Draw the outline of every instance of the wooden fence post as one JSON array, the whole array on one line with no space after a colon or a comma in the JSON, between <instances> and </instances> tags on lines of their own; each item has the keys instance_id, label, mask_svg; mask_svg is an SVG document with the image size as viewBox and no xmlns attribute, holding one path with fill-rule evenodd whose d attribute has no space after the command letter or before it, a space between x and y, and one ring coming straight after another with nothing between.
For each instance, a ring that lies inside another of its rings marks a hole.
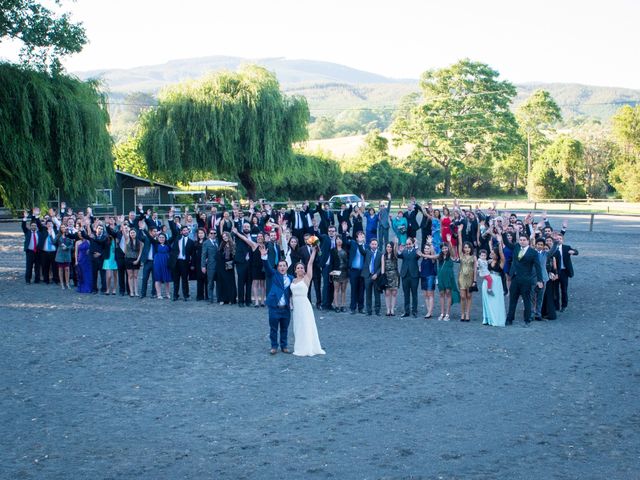
<instances>
[{"instance_id":1,"label":"wooden fence post","mask_svg":"<svg viewBox=\"0 0 640 480\"><path fill-rule=\"evenodd\" d=\"M593 231L594 215L592 212L590 220L589 232L591 232Z\"/></svg>"}]
</instances>

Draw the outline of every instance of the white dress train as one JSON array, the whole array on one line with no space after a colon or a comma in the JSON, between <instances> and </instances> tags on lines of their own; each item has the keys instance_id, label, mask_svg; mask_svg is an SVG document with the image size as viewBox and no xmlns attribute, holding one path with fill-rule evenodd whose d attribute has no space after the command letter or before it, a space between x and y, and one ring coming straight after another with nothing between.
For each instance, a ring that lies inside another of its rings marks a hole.
<instances>
[{"instance_id":1,"label":"white dress train","mask_svg":"<svg viewBox=\"0 0 640 480\"><path fill-rule=\"evenodd\" d=\"M300 356L313 356L319 354L325 354L321 347L312 306L307 297L308 287L304 281L292 282L291 286L293 309L292 316L293 328L295 339L293 355Z\"/></svg>"}]
</instances>

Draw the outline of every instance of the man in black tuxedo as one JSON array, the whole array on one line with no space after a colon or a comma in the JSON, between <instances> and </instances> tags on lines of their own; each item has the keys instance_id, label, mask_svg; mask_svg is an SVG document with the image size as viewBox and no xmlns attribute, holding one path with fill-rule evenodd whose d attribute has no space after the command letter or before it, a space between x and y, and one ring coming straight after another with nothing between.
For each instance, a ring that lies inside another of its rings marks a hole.
<instances>
[{"instance_id":1,"label":"man in black tuxedo","mask_svg":"<svg viewBox=\"0 0 640 480\"><path fill-rule=\"evenodd\" d=\"M308 291L308 298L310 302L312 302L311 295L311 289L314 288L317 306L321 306L321 285L322 269L320 263L320 259L318 255L316 255L313 265L313 275ZM306 267L310 258L313 248L306 243L311 234L306 233L303 237L303 242L299 247L299 252L303 265Z\"/></svg>"},{"instance_id":2,"label":"man in black tuxedo","mask_svg":"<svg viewBox=\"0 0 640 480\"><path fill-rule=\"evenodd\" d=\"M249 245L238 236L238 229L234 227L233 231L236 248L234 260L237 276L237 282L238 304L239 307L251 306L251 289L250 266L250 258L252 250ZM249 223L244 223L241 233L245 238L250 238L250 227Z\"/></svg>"},{"instance_id":3,"label":"man in black tuxedo","mask_svg":"<svg viewBox=\"0 0 640 480\"><path fill-rule=\"evenodd\" d=\"M524 325L528 326L531 321L531 307L532 309L531 297L532 287L536 286L541 290L544 286L541 268L537 253L534 248L529 246L529 239L523 234L518 237L518 246L508 242L508 246L513 249L512 263L510 269L510 274L512 278L509 294L509 306L506 318L506 325L512 325L519 297L522 297L524 308Z\"/></svg>"},{"instance_id":4,"label":"man in black tuxedo","mask_svg":"<svg viewBox=\"0 0 640 480\"><path fill-rule=\"evenodd\" d=\"M365 247L365 237L364 232L360 231L355 234L356 240L349 240L349 260L350 266L349 270L350 290L351 294L350 307L351 314L356 314L356 308L359 313L364 313L365 299L365 282L362 274L365 263L365 258L366 254Z\"/></svg>"},{"instance_id":5,"label":"man in black tuxedo","mask_svg":"<svg viewBox=\"0 0 640 480\"><path fill-rule=\"evenodd\" d=\"M346 206L348 205L342 203L340 212L338 212L337 217L338 221L338 225L340 225L344 222L346 222L348 226L348 229L351 229L352 224L351 223L350 217L353 210L353 205Z\"/></svg>"},{"instance_id":6,"label":"man in black tuxedo","mask_svg":"<svg viewBox=\"0 0 640 480\"><path fill-rule=\"evenodd\" d=\"M317 204L316 211L319 215L319 228L320 232L324 235L328 234L329 228L330 226L335 225L333 212L330 209L329 203L323 202L322 197Z\"/></svg>"},{"instance_id":7,"label":"man in black tuxedo","mask_svg":"<svg viewBox=\"0 0 640 480\"><path fill-rule=\"evenodd\" d=\"M169 266L172 272L173 280L173 301L177 301L179 297L180 282L182 281L182 290L184 302L189 299L189 274L191 258L194 250L194 243L189 237L189 227L185 225L178 228L171 218L169 224L171 228L172 234L175 238L172 243L172 247L169 258Z\"/></svg>"},{"instance_id":8,"label":"man in black tuxedo","mask_svg":"<svg viewBox=\"0 0 640 480\"><path fill-rule=\"evenodd\" d=\"M417 294L419 279L418 255L414 245L413 238L407 238L405 246L400 245L399 248L398 258L403 259L400 271L400 276L402 280L402 284L404 300L404 312L402 317L408 317L411 313L415 319L417 316Z\"/></svg>"},{"instance_id":9,"label":"man in black tuxedo","mask_svg":"<svg viewBox=\"0 0 640 480\"><path fill-rule=\"evenodd\" d=\"M41 252L42 234L38 231L38 227L34 217L32 215L28 228L27 226L28 216L26 210L23 216L22 225L22 229L25 235L23 247L26 255L26 263L25 280L27 284L31 283L32 272L35 273L34 283L39 283L41 276Z\"/></svg>"},{"instance_id":10,"label":"man in black tuxedo","mask_svg":"<svg viewBox=\"0 0 640 480\"><path fill-rule=\"evenodd\" d=\"M302 245L304 240L304 235L308 228L307 217L309 205L306 201L303 207L296 205L295 208L290 211L288 215L288 221L293 235L298 239L299 245Z\"/></svg>"},{"instance_id":11,"label":"man in black tuxedo","mask_svg":"<svg viewBox=\"0 0 640 480\"><path fill-rule=\"evenodd\" d=\"M322 308L328 310L330 309L333 301L333 289L330 284L331 258L331 250L335 247L335 243L337 235L337 231L335 226L332 225L328 227L327 234L320 237L320 263L322 270Z\"/></svg>"},{"instance_id":12,"label":"man in black tuxedo","mask_svg":"<svg viewBox=\"0 0 640 480\"><path fill-rule=\"evenodd\" d=\"M579 254L578 250L571 247L571 246L564 244L564 236L560 234L555 237L559 244L558 249L558 271L560 294L556 299L556 302L561 304L555 306L559 308L560 312L564 312L568 305L568 280L574 276L574 271L571 257Z\"/></svg>"},{"instance_id":13,"label":"man in black tuxedo","mask_svg":"<svg viewBox=\"0 0 640 480\"><path fill-rule=\"evenodd\" d=\"M375 307L375 313L378 317L380 314L381 303L380 292L376 286L376 282L381 273L382 252L378 248L378 243L377 239L370 239L370 248L366 250L363 267L362 266L361 275L364 280L365 296L367 315L371 316ZM372 306L372 294L374 301Z\"/></svg>"}]
</instances>

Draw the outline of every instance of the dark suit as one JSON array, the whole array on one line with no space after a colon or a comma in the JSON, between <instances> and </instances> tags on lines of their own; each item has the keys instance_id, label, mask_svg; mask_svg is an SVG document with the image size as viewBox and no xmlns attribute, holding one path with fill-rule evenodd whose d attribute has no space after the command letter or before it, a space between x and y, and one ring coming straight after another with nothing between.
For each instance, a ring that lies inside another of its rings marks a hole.
<instances>
[{"instance_id":1,"label":"dark suit","mask_svg":"<svg viewBox=\"0 0 640 480\"><path fill-rule=\"evenodd\" d=\"M250 266L250 261L249 261L252 250L245 242L236 236L236 249L234 259L237 276L237 283L238 305L242 306L246 305L251 306L251 289Z\"/></svg>"},{"instance_id":2,"label":"dark suit","mask_svg":"<svg viewBox=\"0 0 640 480\"><path fill-rule=\"evenodd\" d=\"M180 283L182 282L182 293L185 300L189 298L189 274L191 262L191 257L194 251L194 242L190 239L179 234L177 231L173 232L174 236L169 258L169 266L172 272L173 280L173 297L175 301L179 296ZM182 249L182 259L180 254Z\"/></svg>"},{"instance_id":3,"label":"dark suit","mask_svg":"<svg viewBox=\"0 0 640 480\"><path fill-rule=\"evenodd\" d=\"M302 245L304 240L304 234L309 229L307 213L308 213L308 208L300 211L291 210L288 216L289 226L293 235L298 239L299 245Z\"/></svg>"},{"instance_id":4,"label":"dark suit","mask_svg":"<svg viewBox=\"0 0 640 480\"><path fill-rule=\"evenodd\" d=\"M351 312L357 311L362 312L365 305L365 282L362 273L363 268L366 264L365 263L366 252L364 244L360 245L356 240L350 240L348 244L349 246L349 273L351 296L350 308ZM358 266L358 254L360 254L360 263Z\"/></svg>"},{"instance_id":5,"label":"dark suit","mask_svg":"<svg viewBox=\"0 0 640 480\"><path fill-rule=\"evenodd\" d=\"M109 236L104 232L100 237L96 236L89 239L90 243L89 251L92 263L92 290L94 294L98 292L97 282L99 275L101 284L100 291L104 293L106 290L106 272L102 268L104 260L110 258L109 242Z\"/></svg>"},{"instance_id":6,"label":"dark suit","mask_svg":"<svg viewBox=\"0 0 640 480\"><path fill-rule=\"evenodd\" d=\"M23 248L26 256L26 262L25 279L26 283L31 283L32 271L35 275L34 283L39 283L41 276L41 260L40 262L41 253L40 244L44 235L37 231L33 232L27 227L27 223L24 219L22 222L22 229L25 235ZM35 242L34 244L33 237L35 235Z\"/></svg>"},{"instance_id":7,"label":"dark suit","mask_svg":"<svg viewBox=\"0 0 640 480\"><path fill-rule=\"evenodd\" d=\"M266 301L265 302L269 309L270 340L272 349L278 349L278 329L280 332L280 340L279 344L281 349L287 348L288 340L288 329L291 317L290 306L290 300L291 292L290 287L293 277L288 275L282 275L273 268L268 260L263 259L263 263L266 277L271 280L270 282L271 286L267 293ZM280 305L281 300L284 296L284 305ZM289 281L285 286L285 277Z\"/></svg>"},{"instance_id":8,"label":"dark suit","mask_svg":"<svg viewBox=\"0 0 640 480\"><path fill-rule=\"evenodd\" d=\"M335 224L334 220L334 216L333 212L329 209L325 210L322 207L322 203L318 203L317 207L315 212L319 214L319 229L321 233L327 235L329 226Z\"/></svg>"},{"instance_id":9,"label":"dark suit","mask_svg":"<svg viewBox=\"0 0 640 480\"><path fill-rule=\"evenodd\" d=\"M374 252L367 248L364 260L363 267L361 271L361 276L364 280L365 296L367 314L371 315L374 307L376 315L379 315L381 306L380 292L376 285L376 280L372 278L375 274L377 279L381 273L381 267L382 251L378 249ZM374 302L374 306L372 304L372 294Z\"/></svg>"},{"instance_id":10,"label":"dark suit","mask_svg":"<svg viewBox=\"0 0 640 480\"><path fill-rule=\"evenodd\" d=\"M417 293L420 271L419 273L417 250L413 248L410 250L406 249L398 253L398 258L403 259L400 271L400 276L402 280L402 284L404 300L404 315L410 314L417 315Z\"/></svg>"},{"instance_id":11,"label":"dark suit","mask_svg":"<svg viewBox=\"0 0 640 480\"><path fill-rule=\"evenodd\" d=\"M326 309L330 309L333 301L333 290L330 286L331 256L331 251L335 246L335 237L333 241L328 235L321 235L320 240L320 265L322 269L322 307Z\"/></svg>"},{"instance_id":12,"label":"dark suit","mask_svg":"<svg viewBox=\"0 0 640 480\"><path fill-rule=\"evenodd\" d=\"M509 295L509 307L506 319L506 324L510 326L513 322L519 297L522 297L524 308L524 318L525 324L530 323L532 306L531 301L531 294L533 286L538 282L542 282L542 274L538 254L534 248L528 246L522 258L518 258L521 251L521 247L518 243L513 250L512 262L509 272L512 278Z\"/></svg>"},{"instance_id":13,"label":"dark suit","mask_svg":"<svg viewBox=\"0 0 640 480\"><path fill-rule=\"evenodd\" d=\"M567 308L568 304L568 280L574 276L574 271L572 263L572 255L568 254L569 250L573 250L575 255L579 254L578 249L573 249L570 245L563 244L558 250L557 262L558 272L558 277L559 294L557 297L557 306L561 309Z\"/></svg>"},{"instance_id":14,"label":"dark suit","mask_svg":"<svg viewBox=\"0 0 640 480\"><path fill-rule=\"evenodd\" d=\"M138 230L138 239L143 242L143 247L140 259L141 263L142 275L140 289L140 297L143 298L146 296L149 278L151 277L151 295L156 297L155 281L153 274L153 258L155 253L149 232L144 230ZM152 222L151 226L156 226Z\"/></svg>"}]
</instances>

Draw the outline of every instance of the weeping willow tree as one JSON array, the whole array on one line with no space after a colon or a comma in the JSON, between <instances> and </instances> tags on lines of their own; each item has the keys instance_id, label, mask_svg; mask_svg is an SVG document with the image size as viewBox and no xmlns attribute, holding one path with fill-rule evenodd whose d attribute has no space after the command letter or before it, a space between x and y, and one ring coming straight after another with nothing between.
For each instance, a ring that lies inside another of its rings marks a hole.
<instances>
[{"instance_id":1,"label":"weeping willow tree","mask_svg":"<svg viewBox=\"0 0 640 480\"><path fill-rule=\"evenodd\" d=\"M247 66L239 72L223 72L211 75L201 80L188 82L169 87L160 93L158 107L143 114L140 121L141 135L140 148L146 160L150 173L170 174L174 176L188 176L189 172L198 171L235 178L239 180L251 198L255 198L258 185L271 175L288 169L293 163L292 143L306 139L309 114L307 99L282 95L277 78L263 67Z\"/></svg>"},{"instance_id":2,"label":"weeping willow tree","mask_svg":"<svg viewBox=\"0 0 640 480\"><path fill-rule=\"evenodd\" d=\"M51 75L7 64L0 64L0 194L7 205L15 207L22 207L47 200L55 187L60 187L71 201L81 198L94 198L95 188L111 183L114 175L110 138L107 129L109 120L104 97L98 90L95 83L85 82L63 75Z\"/></svg>"}]
</instances>

